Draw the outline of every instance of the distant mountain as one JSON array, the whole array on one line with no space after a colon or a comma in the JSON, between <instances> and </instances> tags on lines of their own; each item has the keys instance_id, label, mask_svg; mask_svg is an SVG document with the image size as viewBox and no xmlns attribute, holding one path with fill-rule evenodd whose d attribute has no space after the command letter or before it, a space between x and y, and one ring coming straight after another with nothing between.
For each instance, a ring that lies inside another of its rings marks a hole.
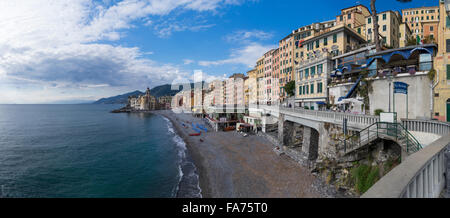
<instances>
[{"instance_id":1,"label":"distant mountain","mask_svg":"<svg viewBox=\"0 0 450 218\"><path fill-rule=\"evenodd\" d=\"M158 98L164 96L172 96L176 95L179 91L180 90L171 90L171 85L165 84L167 85L158 86L150 90L151 95L156 97Z\"/></svg>"},{"instance_id":2,"label":"distant mountain","mask_svg":"<svg viewBox=\"0 0 450 218\"><path fill-rule=\"evenodd\" d=\"M103 98L93 103L94 104L127 104L129 95L130 96L134 95L136 96L143 95L146 93L139 91L136 91L128 93L125 94L107 98ZM150 90L152 96L154 96L158 98L164 96L172 96L176 95L179 91L179 90L172 90L172 86L168 84L164 85L163 85L155 87ZM191 83L191 87L194 87L194 83ZM184 87L180 86L180 90L181 89Z\"/></svg>"},{"instance_id":3,"label":"distant mountain","mask_svg":"<svg viewBox=\"0 0 450 218\"><path fill-rule=\"evenodd\" d=\"M139 91L135 91L133 92L127 93L125 94L112 97L99 99L99 100L93 103L94 104L127 104L128 100L128 97L131 96L136 95L134 96L143 95L144 93Z\"/></svg>"}]
</instances>

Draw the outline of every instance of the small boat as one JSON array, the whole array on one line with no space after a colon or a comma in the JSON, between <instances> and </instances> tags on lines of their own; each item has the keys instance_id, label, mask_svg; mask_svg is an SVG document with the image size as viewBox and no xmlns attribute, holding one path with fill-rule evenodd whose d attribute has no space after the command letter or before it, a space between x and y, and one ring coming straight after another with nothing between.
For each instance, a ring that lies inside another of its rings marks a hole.
<instances>
[{"instance_id":1,"label":"small boat","mask_svg":"<svg viewBox=\"0 0 450 218\"><path fill-rule=\"evenodd\" d=\"M189 136L200 136L202 134L200 133L191 133L193 134L189 134Z\"/></svg>"}]
</instances>

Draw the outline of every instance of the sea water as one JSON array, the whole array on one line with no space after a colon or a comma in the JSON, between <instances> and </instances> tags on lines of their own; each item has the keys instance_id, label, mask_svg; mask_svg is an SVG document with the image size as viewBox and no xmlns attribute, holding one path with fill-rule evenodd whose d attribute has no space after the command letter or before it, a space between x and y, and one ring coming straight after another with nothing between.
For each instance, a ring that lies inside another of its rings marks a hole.
<instances>
[{"instance_id":1,"label":"sea water","mask_svg":"<svg viewBox=\"0 0 450 218\"><path fill-rule=\"evenodd\" d=\"M107 198L126 197L175 197L179 194L183 197L201 197L196 169L186 152L186 144L175 132L171 123L162 116L146 113L114 114L108 112L122 105L0 105L0 197L56 197L69 198L82 197Z\"/></svg>"}]
</instances>

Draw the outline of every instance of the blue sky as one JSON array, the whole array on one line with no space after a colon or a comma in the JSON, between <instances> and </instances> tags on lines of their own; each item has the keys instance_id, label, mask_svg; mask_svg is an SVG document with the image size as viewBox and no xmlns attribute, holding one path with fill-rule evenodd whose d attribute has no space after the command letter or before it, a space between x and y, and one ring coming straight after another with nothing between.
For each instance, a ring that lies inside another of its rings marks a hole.
<instances>
[{"instance_id":1,"label":"blue sky","mask_svg":"<svg viewBox=\"0 0 450 218\"><path fill-rule=\"evenodd\" d=\"M258 57L271 48L277 46L279 40L286 36L294 29L311 23L334 19L339 14L341 9L360 3L369 7L370 0L354 1L342 1L320 0L313 1L235 0L121 0L61 0L56 3L46 0L24 1L0 1L0 92L0 103L46 103L91 101L100 98L169 83L175 80L191 79L195 70L202 70L205 79L210 80L237 73L244 73L252 67ZM414 0L409 3L400 3L394 0L377 0L377 11L438 5L438 0Z\"/></svg>"}]
</instances>

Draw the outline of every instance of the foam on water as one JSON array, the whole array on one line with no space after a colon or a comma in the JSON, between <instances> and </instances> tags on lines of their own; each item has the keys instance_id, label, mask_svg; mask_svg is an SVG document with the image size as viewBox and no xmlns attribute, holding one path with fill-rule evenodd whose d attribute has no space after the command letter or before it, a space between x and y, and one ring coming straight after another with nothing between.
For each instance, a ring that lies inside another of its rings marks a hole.
<instances>
[{"instance_id":1,"label":"foam on water","mask_svg":"<svg viewBox=\"0 0 450 218\"><path fill-rule=\"evenodd\" d=\"M164 119L167 123L168 132L172 135L172 139L175 143L177 145L178 151L179 160L178 164L179 170L179 183L174 192L174 196L181 197L185 197L200 198L202 197L201 193L201 189L199 185L199 176L197 172L197 168L196 168L194 163L188 158L187 151L186 143L184 141L180 136L176 134L172 123L170 120L163 116Z\"/></svg>"}]
</instances>

